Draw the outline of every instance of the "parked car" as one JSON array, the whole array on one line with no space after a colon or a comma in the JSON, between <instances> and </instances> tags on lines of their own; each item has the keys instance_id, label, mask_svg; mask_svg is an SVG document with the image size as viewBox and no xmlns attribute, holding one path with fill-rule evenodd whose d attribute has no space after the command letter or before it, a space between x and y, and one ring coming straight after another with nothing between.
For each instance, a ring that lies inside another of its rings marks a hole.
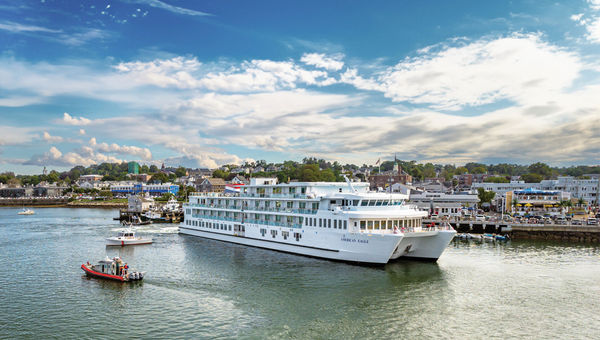
<instances>
[{"instance_id":1,"label":"parked car","mask_svg":"<svg viewBox=\"0 0 600 340\"><path fill-rule=\"evenodd\" d=\"M486 219L485 215L476 215L475 218L476 221L485 221Z\"/></svg>"},{"instance_id":2,"label":"parked car","mask_svg":"<svg viewBox=\"0 0 600 340\"><path fill-rule=\"evenodd\" d=\"M587 224L590 225L597 225L598 223L596 218L588 218L587 220Z\"/></svg>"},{"instance_id":3,"label":"parked car","mask_svg":"<svg viewBox=\"0 0 600 340\"><path fill-rule=\"evenodd\" d=\"M555 221L556 224L567 224L567 221L565 217L563 217L565 216L561 217L560 216L556 218Z\"/></svg>"},{"instance_id":4,"label":"parked car","mask_svg":"<svg viewBox=\"0 0 600 340\"><path fill-rule=\"evenodd\" d=\"M582 220L578 219L573 219L571 222L571 224L576 225L582 225Z\"/></svg>"}]
</instances>

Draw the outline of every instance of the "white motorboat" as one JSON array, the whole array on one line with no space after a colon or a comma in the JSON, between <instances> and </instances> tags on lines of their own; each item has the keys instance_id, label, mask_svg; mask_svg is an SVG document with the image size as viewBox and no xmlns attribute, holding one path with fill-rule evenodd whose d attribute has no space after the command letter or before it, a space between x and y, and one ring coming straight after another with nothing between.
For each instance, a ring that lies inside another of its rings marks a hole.
<instances>
[{"instance_id":1,"label":"white motorboat","mask_svg":"<svg viewBox=\"0 0 600 340\"><path fill-rule=\"evenodd\" d=\"M36 213L33 210L24 208L23 210L18 212L18 215L32 215Z\"/></svg>"},{"instance_id":2,"label":"white motorboat","mask_svg":"<svg viewBox=\"0 0 600 340\"><path fill-rule=\"evenodd\" d=\"M154 241L149 238L144 238L135 236L135 233L131 230L124 230L120 231L116 237L107 238L107 246L124 246L131 245L150 244Z\"/></svg>"},{"instance_id":3,"label":"white motorboat","mask_svg":"<svg viewBox=\"0 0 600 340\"><path fill-rule=\"evenodd\" d=\"M482 240L482 235L478 234L474 234L468 233L470 234L467 234L469 239Z\"/></svg>"}]
</instances>

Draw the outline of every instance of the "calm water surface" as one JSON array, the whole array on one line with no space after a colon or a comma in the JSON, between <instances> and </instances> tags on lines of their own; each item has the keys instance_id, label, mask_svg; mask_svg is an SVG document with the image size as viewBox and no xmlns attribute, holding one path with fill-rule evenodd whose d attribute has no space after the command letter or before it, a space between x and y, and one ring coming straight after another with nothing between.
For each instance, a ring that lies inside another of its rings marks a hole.
<instances>
[{"instance_id":1,"label":"calm water surface","mask_svg":"<svg viewBox=\"0 0 600 340\"><path fill-rule=\"evenodd\" d=\"M103 239L115 234L120 228L112 218L118 215L117 210L50 208L37 208L34 216L18 216L15 208L0 208L0 338L123 338L127 337L160 338L344 338L418 338L480 339L533 338L598 339L600 332L600 247L587 245L515 241L508 244L492 244L454 241L437 263L402 262L380 267L366 267L315 259L180 235L174 225L154 225L137 228L138 233L153 236L155 244L123 248L106 248ZM132 267L149 272L142 282L125 284L86 278L80 268L81 262L98 260L106 256L123 256Z\"/></svg>"}]
</instances>

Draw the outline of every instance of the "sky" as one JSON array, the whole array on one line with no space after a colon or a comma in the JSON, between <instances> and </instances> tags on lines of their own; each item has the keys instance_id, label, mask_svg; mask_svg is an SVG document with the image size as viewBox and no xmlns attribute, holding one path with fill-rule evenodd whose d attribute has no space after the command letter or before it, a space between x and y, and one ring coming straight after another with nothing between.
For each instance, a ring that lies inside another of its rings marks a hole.
<instances>
[{"instance_id":1,"label":"sky","mask_svg":"<svg viewBox=\"0 0 600 340\"><path fill-rule=\"evenodd\" d=\"M342 163L369 164L392 158L458 165L469 162L530 164L539 161L559 166L600 164L600 0L552 1L360 1L126 0L106 1L0 0L0 172L41 173L43 168L62 170L106 162L136 161L146 164L214 168L222 165L263 159L270 163L314 157Z\"/></svg>"}]
</instances>

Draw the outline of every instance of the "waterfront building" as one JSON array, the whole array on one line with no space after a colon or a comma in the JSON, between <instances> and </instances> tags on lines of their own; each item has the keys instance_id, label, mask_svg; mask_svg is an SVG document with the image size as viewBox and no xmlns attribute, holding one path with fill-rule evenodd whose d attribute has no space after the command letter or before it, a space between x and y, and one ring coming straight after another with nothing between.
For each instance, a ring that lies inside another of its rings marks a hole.
<instances>
[{"instance_id":1,"label":"waterfront building","mask_svg":"<svg viewBox=\"0 0 600 340\"><path fill-rule=\"evenodd\" d=\"M556 191L561 191L569 193L572 198L585 200L587 205L598 205L599 189L599 180L595 178L587 179L580 179L570 176L560 176L556 179L552 180L543 180L539 183L526 183L523 181L513 181L509 183L473 183L472 188L474 191L481 187L487 191L493 191L500 196L504 196L509 191L532 189Z\"/></svg>"},{"instance_id":2,"label":"waterfront building","mask_svg":"<svg viewBox=\"0 0 600 340\"><path fill-rule=\"evenodd\" d=\"M0 188L0 197L7 198L15 198L28 197L32 195L33 193L33 187L25 187L11 188L5 187L7 188Z\"/></svg>"},{"instance_id":3,"label":"waterfront building","mask_svg":"<svg viewBox=\"0 0 600 340\"><path fill-rule=\"evenodd\" d=\"M39 185L33 188L33 190L32 195L36 197L54 197L63 196L63 192L68 189L70 188L66 186L47 185L43 186Z\"/></svg>"},{"instance_id":4,"label":"waterfront building","mask_svg":"<svg viewBox=\"0 0 600 340\"><path fill-rule=\"evenodd\" d=\"M560 202L570 200L570 195L568 192L545 190L531 188L527 188L529 189L512 191L506 193L506 211L517 216L554 216L565 215L566 211L566 207L562 206Z\"/></svg>"},{"instance_id":5,"label":"waterfront building","mask_svg":"<svg viewBox=\"0 0 600 340\"><path fill-rule=\"evenodd\" d=\"M225 189L226 183L224 179L220 178L214 178L210 177L212 178L205 178L198 187L199 192L223 192Z\"/></svg>"},{"instance_id":6,"label":"waterfront building","mask_svg":"<svg viewBox=\"0 0 600 340\"><path fill-rule=\"evenodd\" d=\"M599 200L598 202L600 188L598 178L580 179L570 176L560 176L555 180L545 180L541 181L539 188L545 190L555 190L567 192L574 198L584 200L588 206L590 205L599 206Z\"/></svg>"},{"instance_id":7,"label":"waterfront building","mask_svg":"<svg viewBox=\"0 0 600 340\"><path fill-rule=\"evenodd\" d=\"M97 182L102 180L103 176L101 175L94 174L90 174L88 175L83 175L79 177L78 182Z\"/></svg>"},{"instance_id":8,"label":"waterfront building","mask_svg":"<svg viewBox=\"0 0 600 340\"><path fill-rule=\"evenodd\" d=\"M152 196L160 196L166 193L177 195L180 186L169 183L159 184L124 183L123 184L119 184L111 185L110 188L111 192L116 195L143 194L147 193Z\"/></svg>"},{"instance_id":9,"label":"waterfront building","mask_svg":"<svg viewBox=\"0 0 600 340\"><path fill-rule=\"evenodd\" d=\"M370 184L370 190L378 190L379 188L384 189L397 183L408 184L412 183L412 176L402 173L394 173L393 170L385 173L379 174L373 174L367 177Z\"/></svg>"},{"instance_id":10,"label":"waterfront building","mask_svg":"<svg viewBox=\"0 0 600 340\"><path fill-rule=\"evenodd\" d=\"M136 162L132 161L128 163L128 173L131 174L139 174L140 167L138 163Z\"/></svg>"},{"instance_id":11,"label":"waterfront building","mask_svg":"<svg viewBox=\"0 0 600 340\"><path fill-rule=\"evenodd\" d=\"M472 183L471 190L475 192L480 188L482 188L487 191L492 191L496 193L499 196L497 197L504 196L508 191L523 190L530 188L541 189L540 183L526 183L523 181L512 181L509 183L494 183L488 182L476 183Z\"/></svg>"},{"instance_id":12,"label":"waterfront building","mask_svg":"<svg viewBox=\"0 0 600 340\"><path fill-rule=\"evenodd\" d=\"M426 211L431 215L435 216L458 217L475 211L480 200L477 194L470 194L466 193L460 194L452 194L429 192L417 192L419 191L410 193L410 202L416 205L420 209Z\"/></svg>"},{"instance_id":13,"label":"waterfront building","mask_svg":"<svg viewBox=\"0 0 600 340\"><path fill-rule=\"evenodd\" d=\"M184 207L185 221L180 227L180 233L190 235L299 254L338 260L372 263L386 263L401 257L437 260L456 233L449 227L422 228L422 219L428 214L407 203L408 195L369 191L369 183L313 182L293 182L286 184L277 184L277 179L265 178L252 178L249 186L243 186L238 194L212 193L193 193Z\"/></svg>"},{"instance_id":14,"label":"waterfront building","mask_svg":"<svg viewBox=\"0 0 600 340\"><path fill-rule=\"evenodd\" d=\"M137 212L139 213L147 211L153 207L155 201L151 197L138 195L130 195L128 198L128 212Z\"/></svg>"}]
</instances>

